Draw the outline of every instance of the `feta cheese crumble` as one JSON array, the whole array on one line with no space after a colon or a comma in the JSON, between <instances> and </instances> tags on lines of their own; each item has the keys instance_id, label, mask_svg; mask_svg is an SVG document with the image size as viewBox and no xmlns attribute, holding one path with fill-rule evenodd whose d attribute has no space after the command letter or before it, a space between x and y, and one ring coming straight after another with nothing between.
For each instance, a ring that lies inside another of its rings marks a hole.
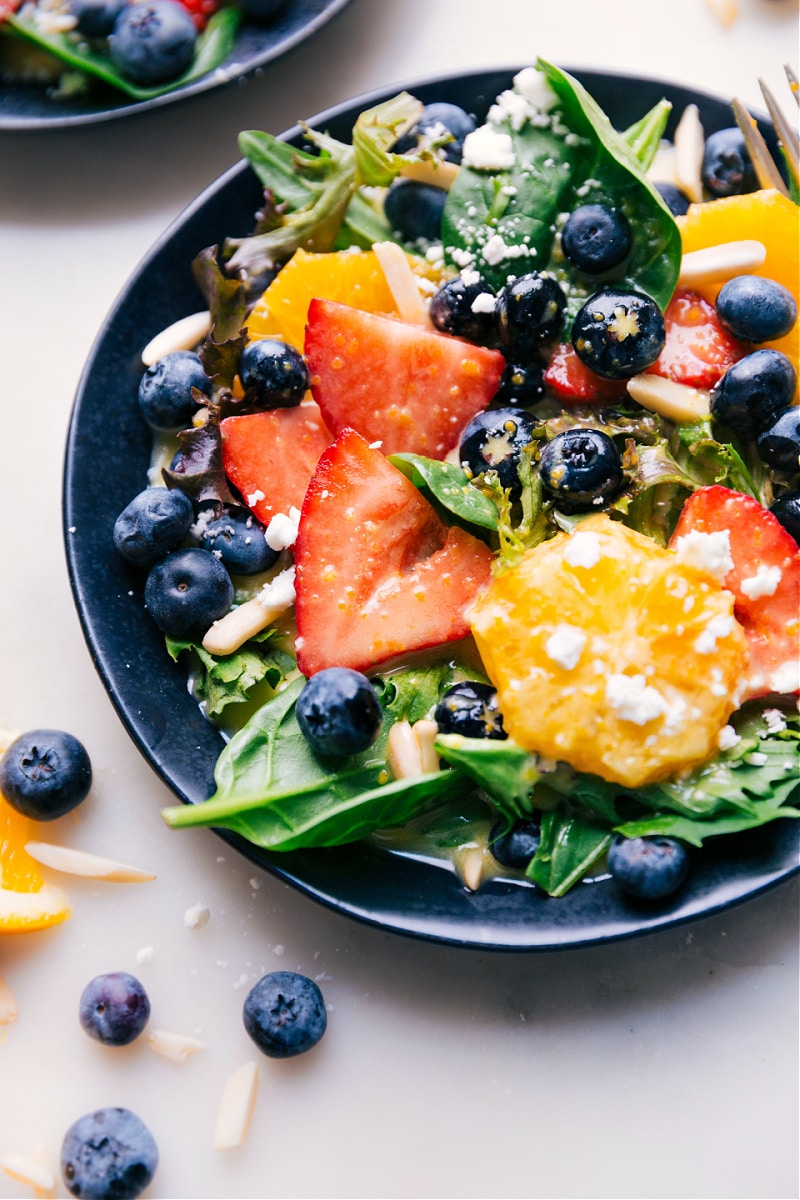
<instances>
[{"instance_id":1,"label":"feta cheese crumble","mask_svg":"<svg viewBox=\"0 0 800 1200\"><path fill-rule=\"evenodd\" d=\"M590 569L596 566L602 556L600 538L594 532L578 530L571 534L564 552L564 559L570 566Z\"/></svg>"},{"instance_id":2,"label":"feta cheese crumble","mask_svg":"<svg viewBox=\"0 0 800 1200\"><path fill-rule=\"evenodd\" d=\"M741 580L740 586L741 590L748 598L754 600L766 596L774 595L782 577L781 569L777 566L768 566L760 564L755 575Z\"/></svg>"},{"instance_id":3,"label":"feta cheese crumble","mask_svg":"<svg viewBox=\"0 0 800 1200\"><path fill-rule=\"evenodd\" d=\"M567 624L560 624L545 642L545 651L548 657L558 666L565 670L572 670L577 666L587 640L587 635L577 627Z\"/></svg>"},{"instance_id":4,"label":"feta cheese crumble","mask_svg":"<svg viewBox=\"0 0 800 1200\"><path fill-rule=\"evenodd\" d=\"M268 525L265 532L265 540L272 550L279 552L290 547L295 543L299 526L300 512L296 507L291 506L288 514L278 513L273 516Z\"/></svg>"},{"instance_id":5,"label":"feta cheese crumble","mask_svg":"<svg viewBox=\"0 0 800 1200\"><path fill-rule=\"evenodd\" d=\"M695 567L709 575L721 583L734 566L730 548L730 533L728 529L709 533L693 530L677 539L674 548L678 558L683 564Z\"/></svg>"},{"instance_id":6,"label":"feta cheese crumble","mask_svg":"<svg viewBox=\"0 0 800 1200\"><path fill-rule=\"evenodd\" d=\"M513 77L513 84L517 91L533 106L538 109L546 112L558 104L558 98L545 76L541 71L534 67L526 67Z\"/></svg>"},{"instance_id":7,"label":"feta cheese crumble","mask_svg":"<svg viewBox=\"0 0 800 1200\"><path fill-rule=\"evenodd\" d=\"M464 141L462 160L463 164L479 170L505 170L514 167L515 158L512 140L509 134L496 131L490 126L485 125L469 133Z\"/></svg>"},{"instance_id":8,"label":"feta cheese crumble","mask_svg":"<svg viewBox=\"0 0 800 1200\"><path fill-rule=\"evenodd\" d=\"M617 674L607 678L605 692L607 702L620 719L641 726L645 725L667 713L668 707L666 700L658 690L647 683L644 675L627 675Z\"/></svg>"}]
</instances>

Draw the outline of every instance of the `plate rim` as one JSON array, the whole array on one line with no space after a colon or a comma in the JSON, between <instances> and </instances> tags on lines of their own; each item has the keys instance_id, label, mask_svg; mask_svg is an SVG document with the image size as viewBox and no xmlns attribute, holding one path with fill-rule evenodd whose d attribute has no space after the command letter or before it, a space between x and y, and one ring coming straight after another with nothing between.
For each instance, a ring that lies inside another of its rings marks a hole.
<instances>
[{"instance_id":1,"label":"plate rim","mask_svg":"<svg viewBox=\"0 0 800 1200\"><path fill-rule=\"evenodd\" d=\"M352 852L352 847L338 847L330 851L295 852L285 867L286 856L261 850L230 831L212 830L246 858L330 910L380 930L440 944L483 950L537 952L570 949L625 940L708 917L747 901L783 883L800 871L800 854L791 864L768 870L742 887L724 888L714 901L680 899L657 910L628 905L635 917L587 926L577 937L574 929L554 921L545 937L536 936L536 921L524 925L522 934L479 921L472 928L460 918L440 919L435 929L429 916L395 914L336 896L328 888L298 875L296 865L320 855ZM178 214L141 259L116 298L94 340L78 384L67 434L62 482L63 534L71 591L90 656L123 726L152 770L183 803L195 802L171 775L132 717L104 650L83 592L78 544L72 535L75 512L74 471L81 416L103 346L123 314L132 290L192 220L201 216L210 204L249 172L246 160L241 159L214 180ZM319 127L370 106L404 88L412 92L480 80L509 78L520 69L518 65L440 74L370 91L325 109L308 120L308 125ZM731 101L703 90L635 74L565 67L583 81L600 78L649 85L728 106ZM451 881L444 890L453 903L462 904L464 888ZM281 133L281 141L301 137L299 124ZM546 900L548 905L565 905L569 898ZM438 865L434 870L439 880L450 873ZM526 889L514 884L517 895ZM588 884L580 887L595 888L604 884Z\"/></svg>"}]
</instances>

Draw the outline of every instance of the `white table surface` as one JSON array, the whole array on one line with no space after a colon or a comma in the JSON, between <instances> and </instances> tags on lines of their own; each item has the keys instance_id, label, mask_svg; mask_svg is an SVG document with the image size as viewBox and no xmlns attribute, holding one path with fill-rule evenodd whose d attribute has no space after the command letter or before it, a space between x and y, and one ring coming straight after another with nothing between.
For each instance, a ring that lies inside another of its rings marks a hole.
<instances>
[{"instance_id":1,"label":"white table surface","mask_svg":"<svg viewBox=\"0 0 800 1200\"><path fill-rule=\"evenodd\" d=\"M73 902L73 919L49 932L0 940L0 975L18 999L19 1020L0 1031L0 1154L30 1154L42 1144L55 1167L64 1130L79 1114L104 1105L126 1105L142 1115L160 1144L161 1160L149 1197L797 1197L798 897L796 881L714 918L631 942L544 955L463 951L381 933L323 909L241 859L209 831L169 832L158 814L170 796L129 741L93 668L71 599L61 540L60 495L63 446L74 390L96 332L117 294L152 242L198 192L238 158L235 137L240 128L280 129L360 92L433 73L525 63L540 54L564 65L611 68L675 79L760 106L759 75L783 95L782 63L798 65L795 0L740 0L740 19L723 30L703 0L617 0L603 7L594 0L355 0L330 26L251 82L134 120L47 134L0 133L0 259L2 579L0 590L0 727L66 727L86 742L96 778L90 798L46 836L153 869L157 881L135 887L58 878ZM330 1011L329 1032L314 1053L280 1064L257 1055L239 1016L246 988L267 969L297 969L321 980ZM91 976L115 968L137 973L151 994L153 1026L201 1036L208 1048L180 1066L161 1059L140 1043L116 1052L90 1041L77 1024L77 998ZM237 1066L258 1057L260 1090L250 1136L238 1151L213 1151L210 1139L223 1083ZM212 911L205 929L187 929L183 913L198 900ZM33 1194L0 1172L0 1198Z\"/></svg>"}]
</instances>

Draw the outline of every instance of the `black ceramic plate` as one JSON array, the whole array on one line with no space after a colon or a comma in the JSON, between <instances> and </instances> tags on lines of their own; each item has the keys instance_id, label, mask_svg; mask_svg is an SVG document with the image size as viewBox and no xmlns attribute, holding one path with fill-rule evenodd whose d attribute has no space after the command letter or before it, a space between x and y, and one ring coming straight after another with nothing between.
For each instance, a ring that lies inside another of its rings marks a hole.
<instances>
[{"instance_id":1,"label":"black ceramic plate","mask_svg":"<svg viewBox=\"0 0 800 1200\"><path fill-rule=\"evenodd\" d=\"M211 795L213 767L223 742L188 694L184 672L167 658L163 639L143 608L141 577L129 570L111 548L114 518L145 483L150 437L136 407L141 349L156 332L201 306L189 266L196 252L226 237L249 234L260 199L258 184L245 162L238 164L202 194L169 229L127 285L98 338L77 395L66 452L64 499L65 540L74 595L92 657L123 722L152 767L183 801L196 804ZM555 949L628 937L706 915L753 896L791 876L798 868L796 823L783 820L742 839L713 838L695 862L689 883L668 905L647 910L621 897L610 880L578 886L562 899L551 899L527 886L496 882L472 895L446 869L387 854L366 845L284 855L263 853L233 835L226 838L246 855L317 900L341 912L389 930L454 944L497 949ZM706 131L732 124L729 104L713 97L654 81L577 71L578 76L621 129L635 121L664 95L673 101L672 127L687 104L696 103ZM440 98L458 103L482 118L490 102L510 82L511 70L444 78L408 88L425 102ZM347 141L357 114L383 97L372 95L320 115L310 122Z\"/></svg>"},{"instance_id":2,"label":"black ceramic plate","mask_svg":"<svg viewBox=\"0 0 800 1200\"><path fill-rule=\"evenodd\" d=\"M232 51L220 65L208 74L165 94L143 101L135 101L110 86L95 81L87 93L55 100L45 87L33 84L4 82L0 94L0 130L32 131L95 124L156 109L247 78L313 35L347 4L350 0L291 0L270 22L260 25L247 19L240 25Z\"/></svg>"}]
</instances>

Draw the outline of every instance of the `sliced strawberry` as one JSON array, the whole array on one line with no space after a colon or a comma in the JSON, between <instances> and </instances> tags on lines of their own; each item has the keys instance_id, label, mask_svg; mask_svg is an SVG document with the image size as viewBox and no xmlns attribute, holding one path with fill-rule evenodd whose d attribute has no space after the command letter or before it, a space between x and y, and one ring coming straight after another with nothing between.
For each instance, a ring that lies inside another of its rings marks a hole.
<instances>
[{"instance_id":1,"label":"sliced strawberry","mask_svg":"<svg viewBox=\"0 0 800 1200\"><path fill-rule=\"evenodd\" d=\"M772 693L790 693L800 690L800 552L796 543L773 514L753 498L718 485L700 488L691 495L684 506L670 544L673 548L678 538L692 531L707 533L729 531L733 566L724 579L724 586L735 595L735 616L745 630L751 653L743 699L751 698Z\"/></svg>"},{"instance_id":2,"label":"sliced strawberry","mask_svg":"<svg viewBox=\"0 0 800 1200\"><path fill-rule=\"evenodd\" d=\"M620 381L605 379L589 369L578 356L570 343L561 343L555 346L544 374L544 382L547 387L558 395L566 406L588 403L600 403L618 400L626 395L626 384L624 380Z\"/></svg>"},{"instance_id":3,"label":"sliced strawberry","mask_svg":"<svg viewBox=\"0 0 800 1200\"><path fill-rule=\"evenodd\" d=\"M346 428L322 457L304 500L295 550L297 648L298 666L307 677L333 664L365 671L396 655L463 638L470 632L464 613L489 577L492 554L486 545L462 529L445 525L414 485L358 433Z\"/></svg>"},{"instance_id":4,"label":"sliced strawberry","mask_svg":"<svg viewBox=\"0 0 800 1200\"><path fill-rule=\"evenodd\" d=\"M337 435L344 427L356 428L370 443L377 442L385 455L407 450L441 460L456 444L464 427L477 413L485 409L498 388L506 362L501 353L423 327L361 311L332 301L314 299L309 306L304 351L312 379L312 392L330 429Z\"/></svg>"},{"instance_id":5,"label":"sliced strawberry","mask_svg":"<svg viewBox=\"0 0 800 1200\"><path fill-rule=\"evenodd\" d=\"M230 481L235 486L254 515L266 525L277 512L287 512L290 506L301 507L306 490L322 453L333 440L315 403L309 402L299 406L225 418L221 423L223 466Z\"/></svg>"},{"instance_id":6,"label":"sliced strawberry","mask_svg":"<svg viewBox=\"0 0 800 1200\"><path fill-rule=\"evenodd\" d=\"M222 0L177 0L189 13L198 32L202 32L206 27L210 18L221 6Z\"/></svg>"},{"instance_id":7,"label":"sliced strawberry","mask_svg":"<svg viewBox=\"0 0 800 1200\"><path fill-rule=\"evenodd\" d=\"M706 389L712 388L731 366L748 353L748 348L729 334L720 323L713 304L692 291L682 290L676 292L665 311L666 341L660 356L647 372L658 375L689 386Z\"/></svg>"}]
</instances>

